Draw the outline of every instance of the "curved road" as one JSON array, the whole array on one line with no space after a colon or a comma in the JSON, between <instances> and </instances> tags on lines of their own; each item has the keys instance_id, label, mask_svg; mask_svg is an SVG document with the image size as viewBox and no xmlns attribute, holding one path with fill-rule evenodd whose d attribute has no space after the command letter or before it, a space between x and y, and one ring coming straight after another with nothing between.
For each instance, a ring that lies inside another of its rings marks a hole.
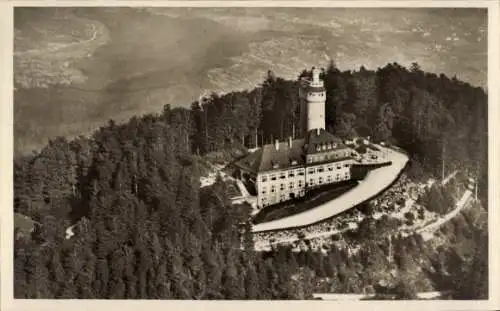
<instances>
[{"instance_id":1,"label":"curved road","mask_svg":"<svg viewBox=\"0 0 500 311\"><path fill-rule=\"evenodd\" d=\"M472 195L473 194L471 190L466 190L460 200L456 203L455 207L456 208L435 222L432 223L423 228L420 229L416 232L421 234L427 232L431 232L437 229L445 223L449 221L460 213L462 209L466 207Z\"/></svg>"},{"instance_id":2,"label":"curved road","mask_svg":"<svg viewBox=\"0 0 500 311\"><path fill-rule=\"evenodd\" d=\"M276 220L254 225L252 229L253 233L258 232L305 226L313 224L336 215L357 205L373 197L393 183L401 171L405 166L409 159L407 155L397 151L379 146L379 148L384 149L387 153L388 160L392 161L392 165L372 170L356 187L333 200L314 208L298 214Z\"/></svg>"}]
</instances>

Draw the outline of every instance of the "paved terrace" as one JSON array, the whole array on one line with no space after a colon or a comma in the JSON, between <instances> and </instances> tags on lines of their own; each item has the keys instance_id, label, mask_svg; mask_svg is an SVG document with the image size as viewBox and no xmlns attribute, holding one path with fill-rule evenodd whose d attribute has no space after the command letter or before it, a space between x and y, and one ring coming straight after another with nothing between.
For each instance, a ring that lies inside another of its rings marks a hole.
<instances>
[{"instance_id":1,"label":"paved terrace","mask_svg":"<svg viewBox=\"0 0 500 311\"><path fill-rule=\"evenodd\" d=\"M386 152L386 161L392 161L391 165L375 169L369 172L365 179L359 182L358 186L345 193L339 197L333 200L311 209L298 214L275 220L259 224L253 226L252 231L257 232L267 231L306 226L313 224L341 213L373 197L391 185L397 178L409 159L407 155L394 149L377 146L384 152Z\"/></svg>"}]
</instances>

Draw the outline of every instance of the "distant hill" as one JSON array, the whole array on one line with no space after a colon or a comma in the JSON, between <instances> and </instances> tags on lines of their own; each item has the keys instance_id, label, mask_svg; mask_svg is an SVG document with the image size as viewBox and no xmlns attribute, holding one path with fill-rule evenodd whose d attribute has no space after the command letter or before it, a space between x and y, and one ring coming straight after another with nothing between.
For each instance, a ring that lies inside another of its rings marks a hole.
<instances>
[{"instance_id":1,"label":"distant hill","mask_svg":"<svg viewBox=\"0 0 500 311\"><path fill-rule=\"evenodd\" d=\"M486 10L403 9L381 10L359 9L307 9L292 8L274 9L252 8L210 9L166 8L144 9L120 8L33 8L15 8L15 78L17 90L14 94L15 152L30 152L43 146L49 138L60 135L73 136L90 132L110 119L124 121L135 115L159 111L164 104L187 107L204 94L254 88L261 81L268 69L285 78L295 78L296 72L314 65L325 64L332 58L342 70L357 69L362 64L370 70L394 61L406 66L416 60L425 71L446 74L482 87L486 82Z\"/></svg>"}]
</instances>

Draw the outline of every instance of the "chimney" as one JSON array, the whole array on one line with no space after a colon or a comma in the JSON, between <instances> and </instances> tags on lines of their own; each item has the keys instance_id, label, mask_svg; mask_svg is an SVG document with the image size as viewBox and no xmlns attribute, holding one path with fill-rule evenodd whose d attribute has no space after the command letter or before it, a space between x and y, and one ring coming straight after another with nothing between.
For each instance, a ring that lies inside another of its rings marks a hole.
<instances>
[{"instance_id":1,"label":"chimney","mask_svg":"<svg viewBox=\"0 0 500 311\"><path fill-rule=\"evenodd\" d=\"M291 150L292 146L292 137L289 137L288 140L288 146Z\"/></svg>"},{"instance_id":2,"label":"chimney","mask_svg":"<svg viewBox=\"0 0 500 311\"><path fill-rule=\"evenodd\" d=\"M275 141L275 149L278 150L279 150L279 141L277 138Z\"/></svg>"}]
</instances>

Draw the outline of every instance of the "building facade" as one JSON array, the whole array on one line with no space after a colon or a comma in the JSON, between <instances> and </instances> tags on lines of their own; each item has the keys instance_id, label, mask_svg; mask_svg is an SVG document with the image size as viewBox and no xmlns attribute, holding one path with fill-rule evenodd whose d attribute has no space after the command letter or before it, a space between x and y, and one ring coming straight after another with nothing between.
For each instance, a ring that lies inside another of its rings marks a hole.
<instances>
[{"instance_id":1,"label":"building facade","mask_svg":"<svg viewBox=\"0 0 500 311\"><path fill-rule=\"evenodd\" d=\"M262 207L275 204L304 196L307 191L324 185L331 184L351 179L351 166L355 163L356 151L345 142L325 130L325 112L326 92L323 81L320 80L320 71L313 67L312 77L305 89L306 109L301 112L306 114L307 126L307 131L304 138L296 139L289 138L286 142L277 141L273 144L264 145L258 150L236 163L240 171L240 178L255 189L258 207Z\"/></svg>"}]
</instances>

